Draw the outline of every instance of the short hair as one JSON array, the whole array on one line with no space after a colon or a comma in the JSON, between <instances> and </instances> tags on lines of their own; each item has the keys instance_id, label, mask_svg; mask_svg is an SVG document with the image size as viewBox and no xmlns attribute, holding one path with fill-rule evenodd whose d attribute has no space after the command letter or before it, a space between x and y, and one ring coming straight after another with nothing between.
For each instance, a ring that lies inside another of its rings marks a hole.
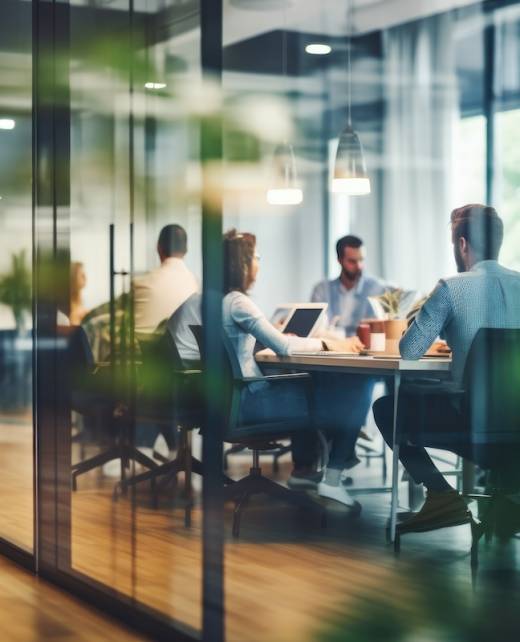
<instances>
[{"instance_id":1,"label":"short hair","mask_svg":"<svg viewBox=\"0 0 520 642\"><path fill-rule=\"evenodd\" d=\"M359 237L352 235L346 235L338 240L336 244L336 251L338 260L342 260L344 249L347 247L351 247L357 249L363 245L363 241Z\"/></svg>"},{"instance_id":2,"label":"short hair","mask_svg":"<svg viewBox=\"0 0 520 642\"><path fill-rule=\"evenodd\" d=\"M187 250L187 234L184 228L177 224L170 224L161 229L158 240L158 248L164 256L169 257L178 254L186 254Z\"/></svg>"},{"instance_id":3,"label":"short hair","mask_svg":"<svg viewBox=\"0 0 520 642\"><path fill-rule=\"evenodd\" d=\"M256 239L255 235L247 233L238 233L235 228L224 234L224 289L225 293L237 290L241 292L246 293L251 284L249 275L252 262L254 257L256 245Z\"/></svg>"},{"instance_id":4,"label":"short hair","mask_svg":"<svg viewBox=\"0 0 520 642\"><path fill-rule=\"evenodd\" d=\"M502 243L504 232L503 223L496 210L492 207L479 204L471 204L452 210L451 217L452 240L455 244L461 237L465 238L478 260L497 260Z\"/></svg>"}]
</instances>

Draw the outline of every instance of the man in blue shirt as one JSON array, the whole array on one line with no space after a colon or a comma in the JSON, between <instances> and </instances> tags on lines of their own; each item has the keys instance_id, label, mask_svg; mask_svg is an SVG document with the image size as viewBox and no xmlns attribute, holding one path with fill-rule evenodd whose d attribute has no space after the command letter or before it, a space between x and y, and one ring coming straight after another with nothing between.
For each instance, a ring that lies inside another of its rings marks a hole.
<instances>
[{"instance_id":1,"label":"man in blue shirt","mask_svg":"<svg viewBox=\"0 0 520 642\"><path fill-rule=\"evenodd\" d=\"M475 335L480 328L520 328L520 273L504 268L497 261L503 238L503 224L494 208L478 205L467 205L453 211L451 215L452 240L458 275L440 281L415 318L400 343L400 352L404 359L419 359L439 336L445 338L452 350L452 379L456 385L461 383L466 358ZM465 522L469 517L466 504L457 492L451 487L430 458L424 446L450 450L468 459L474 459L476 453L472 447L470 431L458 404L451 396L428 394L423 401L405 392L399 404L399 421L406 434L412 437L418 429L429 435L427 443L421 438L421 446L406 442L400 448L400 460L416 483L423 483L427 490L426 502L418 514L397 527L400 532L430 530ZM392 445L393 398L389 396L376 400L373 409L376 422L388 445ZM449 438L433 437L436 432L450 433Z\"/></svg>"},{"instance_id":2,"label":"man in blue shirt","mask_svg":"<svg viewBox=\"0 0 520 642\"><path fill-rule=\"evenodd\" d=\"M387 289L381 281L363 273L365 254L362 240L351 234L338 239L336 246L337 258L341 268L340 276L335 279L322 281L314 287L311 297L312 302L328 303L328 319L330 324L344 331L346 337L354 336L361 320L375 314L367 297L381 294ZM312 434L295 436L292 441L294 470L287 484L293 488L313 487L321 478L321 472L316 472L315 468L318 452L317 443ZM376 380L372 378L366 378L360 388L352 408L352 416L358 417L359 425L356 432L359 434L364 424L372 402L373 390ZM320 373L314 377L319 377L322 386L326 388L325 380L330 377L330 387L334 386L337 377L333 374ZM348 461L343 462L345 466L351 467L360 461L354 454Z\"/></svg>"},{"instance_id":3,"label":"man in blue shirt","mask_svg":"<svg viewBox=\"0 0 520 642\"><path fill-rule=\"evenodd\" d=\"M314 287L311 297L311 302L319 302L328 303L328 319L330 324L343 329L347 337L355 335L358 325L363 318L372 317L374 313L367 297L382 294L387 288L383 282L363 272L365 255L362 239L352 235L347 235L338 240L336 246L337 258L341 268L340 276L335 279L322 281Z\"/></svg>"}]
</instances>

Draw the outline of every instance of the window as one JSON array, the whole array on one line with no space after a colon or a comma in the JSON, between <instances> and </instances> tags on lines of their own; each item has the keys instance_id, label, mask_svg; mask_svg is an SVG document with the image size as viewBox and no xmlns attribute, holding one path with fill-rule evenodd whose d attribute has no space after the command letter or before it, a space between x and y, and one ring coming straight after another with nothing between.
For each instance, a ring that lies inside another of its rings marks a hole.
<instances>
[{"instance_id":1,"label":"window","mask_svg":"<svg viewBox=\"0 0 520 642\"><path fill-rule=\"evenodd\" d=\"M498 113L496 117L496 151L495 198L498 210L504 221L506 231L500 260L508 267L515 269L520 269L520 134L520 109L515 109Z\"/></svg>"}]
</instances>

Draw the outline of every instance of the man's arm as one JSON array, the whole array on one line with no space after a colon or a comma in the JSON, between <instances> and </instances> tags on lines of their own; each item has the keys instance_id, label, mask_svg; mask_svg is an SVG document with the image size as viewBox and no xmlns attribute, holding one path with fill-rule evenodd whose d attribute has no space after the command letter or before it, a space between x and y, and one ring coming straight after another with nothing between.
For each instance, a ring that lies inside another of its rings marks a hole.
<instances>
[{"instance_id":1,"label":"man's arm","mask_svg":"<svg viewBox=\"0 0 520 642\"><path fill-rule=\"evenodd\" d=\"M412 360L421 358L435 340L441 333L450 319L452 310L451 301L448 288L445 282L441 280L433 292L424 304L405 334L402 338L399 346L401 354L403 358Z\"/></svg>"}]
</instances>

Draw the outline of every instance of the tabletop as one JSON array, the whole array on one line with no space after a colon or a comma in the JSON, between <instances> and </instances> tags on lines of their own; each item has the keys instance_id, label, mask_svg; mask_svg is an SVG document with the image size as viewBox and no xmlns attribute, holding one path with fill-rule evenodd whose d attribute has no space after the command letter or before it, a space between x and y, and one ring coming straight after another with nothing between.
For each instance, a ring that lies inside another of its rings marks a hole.
<instances>
[{"instance_id":1,"label":"tabletop","mask_svg":"<svg viewBox=\"0 0 520 642\"><path fill-rule=\"evenodd\" d=\"M395 373L426 375L434 374L443 378L449 376L451 365L451 359L444 357L427 357L417 360L405 360L396 356L380 356L370 355L364 356L322 352L318 353L296 354L289 356L278 356L272 351L267 349L258 352L255 356L258 363L266 366L279 367L304 368L310 370L336 370L346 372L361 372L391 375Z\"/></svg>"}]
</instances>

